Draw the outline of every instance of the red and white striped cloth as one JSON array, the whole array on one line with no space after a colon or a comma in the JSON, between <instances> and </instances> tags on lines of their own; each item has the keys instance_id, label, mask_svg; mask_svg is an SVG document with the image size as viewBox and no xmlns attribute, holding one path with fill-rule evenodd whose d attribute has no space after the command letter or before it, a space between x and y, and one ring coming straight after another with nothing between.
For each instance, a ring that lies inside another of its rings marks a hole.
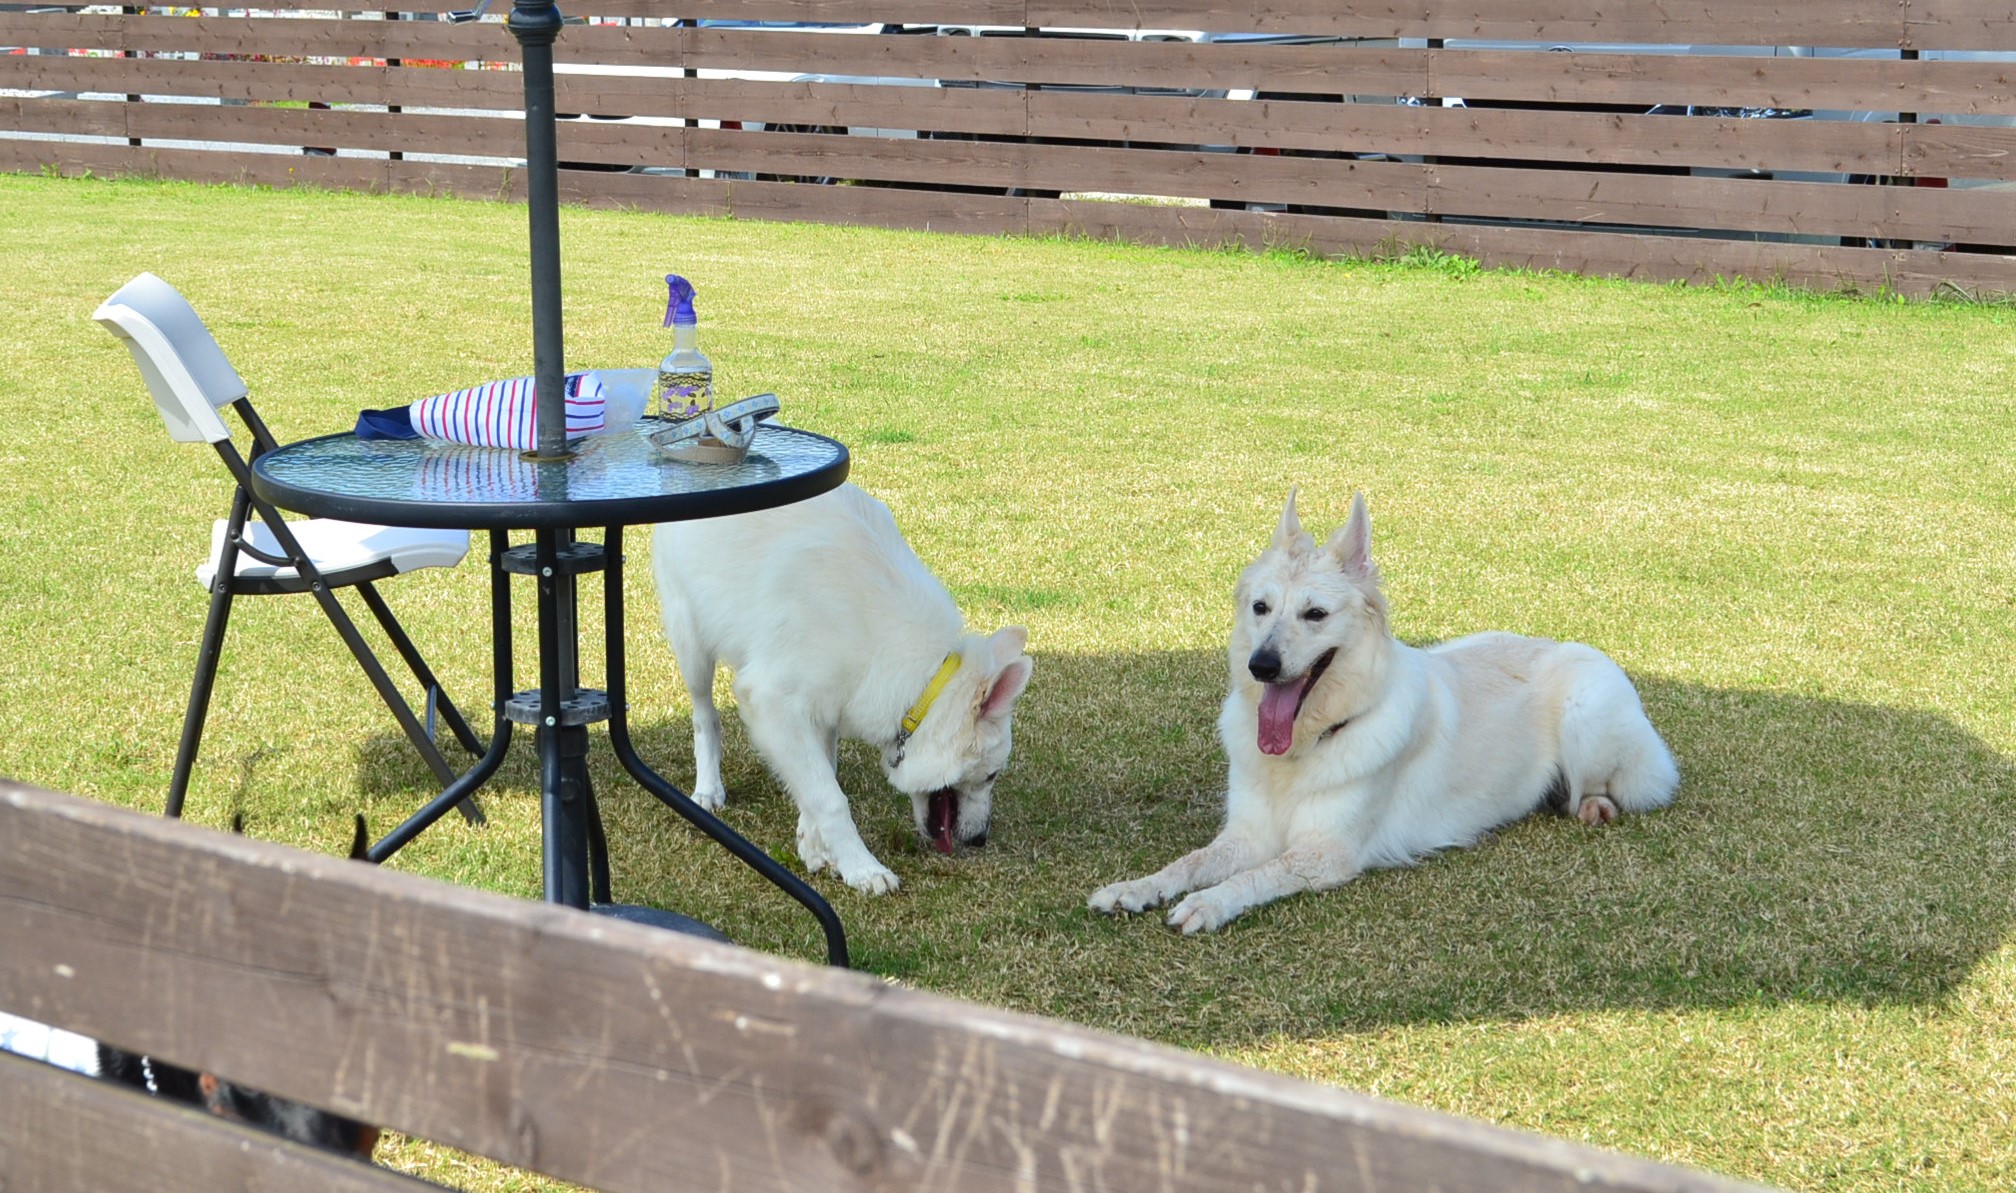
<instances>
[{"instance_id":1,"label":"red and white striped cloth","mask_svg":"<svg viewBox=\"0 0 2016 1193\"><path fill-rule=\"evenodd\" d=\"M408 412L413 427L423 438L475 445L531 450L537 445L535 378L528 376L486 383L413 402ZM607 427L607 398L602 380L594 371L567 374L563 381L567 438L601 433Z\"/></svg>"}]
</instances>

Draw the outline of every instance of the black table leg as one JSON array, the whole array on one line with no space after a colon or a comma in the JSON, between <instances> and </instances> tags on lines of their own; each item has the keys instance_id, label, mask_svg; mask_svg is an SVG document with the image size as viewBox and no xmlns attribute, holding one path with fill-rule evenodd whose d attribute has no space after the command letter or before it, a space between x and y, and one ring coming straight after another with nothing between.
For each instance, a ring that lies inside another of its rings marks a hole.
<instances>
[{"instance_id":1,"label":"black table leg","mask_svg":"<svg viewBox=\"0 0 2016 1193\"><path fill-rule=\"evenodd\" d=\"M535 731L541 774L545 900L586 910L590 905L588 842L589 800L586 762L587 730L580 726L542 727Z\"/></svg>"},{"instance_id":2,"label":"black table leg","mask_svg":"<svg viewBox=\"0 0 2016 1193\"><path fill-rule=\"evenodd\" d=\"M568 724L567 699L578 692L576 590L573 567L563 566L560 556L562 531L535 531L534 561L537 590L539 676L538 719L535 728L541 787L545 900L585 909L589 906L587 842L587 734L584 724Z\"/></svg>"},{"instance_id":3,"label":"black table leg","mask_svg":"<svg viewBox=\"0 0 2016 1193\"><path fill-rule=\"evenodd\" d=\"M489 749L478 763L366 854L372 861L383 861L495 773L509 747L513 723L531 724L539 760L544 897L548 901L645 924L723 940L728 938L703 923L671 912L613 902L607 842L587 763L589 724L607 719L617 760L642 787L813 913L824 931L829 963L843 967L850 965L844 930L831 906L805 882L705 810L642 761L629 736L626 703L621 527L612 527L603 545L576 542L572 531L538 530L530 547L511 548L505 532L492 531L492 624L496 723ZM607 693L579 687L578 574L604 570ZM539 687L513 694L509 573L532 574L537 586Z\"/></svg>"},{"instance_id":4,"label":"black table leg","mask_svg":"<svg viewBox=\"0 0 2016 1193\"><path fill-rule=\"evenodd\" d=\"M591 784L588 789L587 816L591 905L613 903L607 841L603 824Z\"/></svg>"}]
</instances>

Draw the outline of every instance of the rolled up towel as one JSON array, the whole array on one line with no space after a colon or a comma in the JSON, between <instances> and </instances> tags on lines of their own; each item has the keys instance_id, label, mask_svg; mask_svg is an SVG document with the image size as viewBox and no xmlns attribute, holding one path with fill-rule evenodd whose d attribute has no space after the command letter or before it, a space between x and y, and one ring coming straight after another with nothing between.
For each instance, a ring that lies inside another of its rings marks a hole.
<instances>
[{"instance_id":1,"label":"rolled up towel","mask_svg":"<svg viewBox=\"0 0 2016 1193\"><path fill-rule=\"evenodd\" d=\"M360 439L424 439L473 445L529 450L537 445L537 411L535 378L528 376L490 382L426 398L402 408L361 411L355 430ZM567 373L563 379L566 439L626 429L642 414L641 390L634 395L631 374L650 370L619 370L606 374L602 370Z\"/></svg>"}]
</instances>

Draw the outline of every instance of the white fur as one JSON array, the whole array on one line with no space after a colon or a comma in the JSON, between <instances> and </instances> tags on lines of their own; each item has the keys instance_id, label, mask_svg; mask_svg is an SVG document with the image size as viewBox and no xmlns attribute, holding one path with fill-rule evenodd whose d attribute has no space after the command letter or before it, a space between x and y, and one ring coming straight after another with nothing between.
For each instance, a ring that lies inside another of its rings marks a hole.
<instances>
[{"instance_id":1,"label":"white fur","mask_svg":"<svg viewBox=\"0 0 2016 1193\"><path fill-rule=\"evenodd\" d=\"M1567 812L1592 825L1668 804L1678 784L1678 770L1621 668L1592 646L1485 632L1420 650L1393 639L1370 550L1370 525L1360 496L1346 524L1321 549L1299 527L1292 490L1272 544L1239 578L1237 615L1229 646L1230 687L1218 724L1229 762L1226 823L1216 840L1148 877L1104 886L1088 900L1096 912L1141 911L1182 895L1167 921L1185 933L1214 930L1251 908L1297 892L1333 888L1369 869L1407 865L1439 850L1470 845L1487 832L1537 810L1559 782ZM1253 673L1278 666L1277 680L1298 683L1333 649L1332 662L1306 690L1286 752L1265 753L1260 711L1266 686Z\"/></svg>"},{"instance_id":2,"label":"white fur","mask_svg":"<svg viewBox=\"0 0 2016 1193\"><path fill-rule=\"evenodd\" d=\"M850 484L805 502L740 516L657 525L653 533L653 564L666 632L692 700L697 778L692 798L712 811L723 804L720 721L712 696L715 667L723 663L734 670L733 690L753 744L799 806L798 851L810 872L832 866L849 886L874 894L896 890L900 882L864 845L835 774L839 738L862 740L879 747L890 783L912 798L913 818L923 833L930 795L948 788L958 793L957 841L983 842L991 817L991 788L1011 751L1011 712L1032 671L1022 627L1007 627L988 637L967 633L951 596L911 551L886 506ZM952 651L963 660L913 735L898 748L900 723Z\"/></svg>"}]
</instances>

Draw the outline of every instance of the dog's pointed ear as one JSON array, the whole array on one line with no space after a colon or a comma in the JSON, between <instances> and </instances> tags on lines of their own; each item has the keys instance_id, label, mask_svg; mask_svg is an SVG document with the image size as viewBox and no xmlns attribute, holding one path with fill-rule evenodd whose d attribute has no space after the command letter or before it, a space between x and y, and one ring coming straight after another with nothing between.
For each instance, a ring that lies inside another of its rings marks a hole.
<instances>
[{"instance_id":1,"label":"dog's pointed ear","mask_svg":"<svg viewBox=\"0 0 2016 1193\"><path fill-rule=\"evenodd\" d=\"M368 860L369 837L364 815L360 813L355 816L353 840L349 856L350 860Z\"/></svg>"},{"instance_id":2,"label":"dog's pointed ear","mask_svg":"<svg viewBox=\"0 0 2016 1193\"><path fill-rule=\"evenodd\" d=\"M1020 626L1009 626L997 631L989 640L993 662L992 671L976 714L977 719L1001 718L1007 714L1015 701L1025 689L1033 671L1033 662L1023 653L1027 640L1027 629Z\"/></svg>"},{"instance_id":3,"label":"dog's pointed ear","mask_svg":"<svg viewBox=\"0 0 2016 1193\"><path fill-rule=\"evenodd\" d=\"M1292 552L1298 549L1298 545L1311 541L1303 532L1296 508L1297 487L1291 486L1282 514L1273 535L1272 546L1277 549Z\"/></svg>"},{"instance_id":4,"label":"dog's pointed ear","mask_svg":"<svg viewBox=\"0 0 2016 1193\"><path fill-rule=\"evenodd\" d=\"M1023 626L1008 626L1002 628L990 637L989 642L993 669L1000 669L1024 653L1029 632Z\"/></svg>"},{"instance_id":5,"label":"dog's pointed ear","mask_svg":"<svg viewBox=\"0 0 2016 1193\"><path fill-rule=\"evenodd\" d=\"M1348 574L1359 575L1369 574L1371 568L1369 515L1362 493L1354 493L1351 512L1345 524L1332 535L1325 548Z\"/></svg>"}]
</instances>

